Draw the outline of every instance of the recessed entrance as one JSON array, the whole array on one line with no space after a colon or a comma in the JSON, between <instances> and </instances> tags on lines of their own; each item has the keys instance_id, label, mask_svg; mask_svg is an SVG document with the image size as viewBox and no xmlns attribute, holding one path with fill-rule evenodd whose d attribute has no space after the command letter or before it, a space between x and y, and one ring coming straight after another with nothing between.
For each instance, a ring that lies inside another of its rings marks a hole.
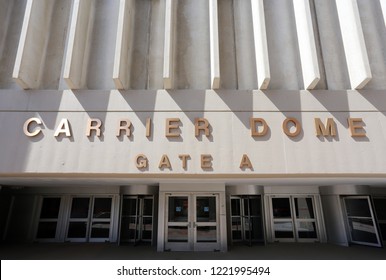
<instances>
[{"instance_id":1,"label":"recessed entrance","mask_svg":"<svg viewBox=\"0 0 386 280\"><path fill-rule=\"evenodd\" d=\"M264 242L262 213L262 209L261 196L232 196L231 199L231 227L232 243L242 243L250 245L257 242Z\"/></svg>"},{"instance_id":2,"label":"recessed entrance","mask_svg":"<svg viewBox=\"0 0 386 280\"><path fill-rule=\"evenodd\" d=\"M151 243L153 236L153 221L154 201L153 196L123 196L122 207L120 239L121 242L125 242L137 244L143 242L147 243Z\"/></svg>"},{"instance_id":3,"label":"recessed entrance","mask_svg":"<svg viewBox=\"0 0 386 280\"><path fill-rule=\"evenodd\" d=\"M166 200L165 249L175 251L207 251L220 250L219 213L218 205L219 195L206 193L204 194L195 193L195 194L182 193L180 194L166 194Z\"/></svg>"},{"instance_id":4,"label":"recessed entrance","mask_svg":"<svg viewBox=\"0 0 386 280\"><path fill-rule=\"evenodd\" d=\"M271 197L271 201L272 217L271 221L272 225L272 235L275 241L300 242L314 241L319 240L318 233L316 213L314 203L314 196L281 196L279 197Z\"/></svg>"}]
</instances>

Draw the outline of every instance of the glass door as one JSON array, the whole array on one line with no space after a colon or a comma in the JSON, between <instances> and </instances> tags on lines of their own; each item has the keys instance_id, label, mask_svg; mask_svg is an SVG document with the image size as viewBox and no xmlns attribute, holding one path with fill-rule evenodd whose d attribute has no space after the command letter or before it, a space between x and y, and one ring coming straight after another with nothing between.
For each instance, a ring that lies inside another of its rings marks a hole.
<instances>
[{"instance_id":1,"label":"glass door","mask_svg":"<svg viewBox=\"0 0 386 280\"><path fill-rule=\"evenodd\" d=\"M165 248L166 250L181 251L188 251L192 250L192 233L190 229L192 228L191 215L191 196L187 194L185 195L171 195L167 196L167 211L166 216L167 220L166 225L166 233Z\"/></svg>"},{"instance_id":2,"label":"glass door","mask_svg":"<svg viewBox=\"0 0 386 280\"><path fill-rule=\"evenodd\" d=\"M95 197L91 196L89 197L74 197L72 198L66 236L66 241L83 242L102 242L110 240L111 225L112 197Z\"/></svg>"},{"instance_id":3,"label":"glass door","mask_svg":"<svg viewBox=\"0 0 386 280\"><path fill-rule=\"evenodd\" d=\"M290 196L288 197L271 197L272 209L272 218L273 238L278 241L299 242L318 241L317 218L315 214L313 196Z\"/></svg>"},{"instance_id":4,"label":"glass door","mask_svg":"<svg viewBox=\"0 0 386 280\"><path fill-rule=\"evenodd\" d=\"M297 240L306 241L312 241L318 239L317 233L316 218L314 207L313 198L311 197L293 197L294 211L294 216L296 235Z\"/></svg>"},{"instance_id":5,"label":"glass door","mask_svg":"<svg viewBox=\"0 0 386 280\"><path fill-rule=\"evenodd\" d=\"M40 213L37 233L35 238L39 240L49 241L53 241L57 240L59 231L58 226L59 215L61 203L61 197L43 197L42 204Z\"/></svg>"},{"instance_id":6,"label":"glass door","mask_svg":"<svg viewBox=\"0 0 386 280\"><path fill-rule=\"evenodd\" d=\"M381 243L380 239L376 225L370 199L368 196L354 196L350 197L343 197L345 211L346 211L347 222L350 234L351 242L353 243L372 246L381 247Z\"/></svg>"},{"instance_id":7,"label":"glass door","mask_svg":"<svg viewBox=\"0 0 386 280\"><path fill-rule=\"evenodd\" d=\"M262 219L261 198L260 196L240 196L236 197L231 197L231 201L232 239L233 242L241 242L246 244L251 245L256 242L260 242L264 240Z\"/></svg>"},{"instance_id":8,"label":"glass door","mask_svg":"<svg viewBox=\"0 0 386 280\"><path fill-rule=\"evenodd\" d=\"M218 200L218 195L214 194L179 194L177 195L171 194L166 196L167 202L167 208L166 219L167 217L165 236L165 249L176 251L190 251L194 250L201 251L209 251L218 250L219 248Z\"/></svg>"},{"instance_id":9,"label":"glass door","mask_svg":"<svg viewBox=\"0 0 386 280\"><path fill-rule=\"evenodd\" d=\"M90 208L91 206L91 197L75 197L72 198L70 214L67 231L66 240L67 241L81 242L85 242L88 240L89 230Z\"/></svg>"},{"instance_id":10,"label":"glass door","mask_svg":"<svg viewBox=\"0 0 386 280\"><path fill-rule=\"evenodd\" d=\"M194 236L193 245L195 251L207 251L216 250L219 244L218 229L218 224L217 195L205 196L198 195L194 195L194 200L195 206L193 226Z\"/></svg>"},{"instance_id":11,"label":"glass door","mask_svg":"<svg viewBox=\"0 0 386 280\"><path fill-rule=\"evenodd\" d=\"M290 197L273 197L272 200L273 227L273 235L275 240L291 241L295 241L294 225L293 221L292 208Z\"/></svg>"},{"instance_id":12,"label":"glass door","mask_svg":"<svg viewBox=\"0 0 386 280\"><path fill-rule=\"evenodd\" d=\"M128 242L136 244L140 242L152 242L153 224L153 196L147 196L144 197L140 196L124 196L122 204L121 229L120 241L124 242Z\"/></svg>"},{"instance_id":13,"label":"glass door","mask_svg":"<svg viewBox=\"0 0 386 280\"><path fill-rule=\"evenodd\" d=\"M90 232L89 241L94 242L102 242L110 240L111 216L112 202L112 197L94 197L93 200L92 211L92 215L90 221Z\"/></svg>"}]
</instances>

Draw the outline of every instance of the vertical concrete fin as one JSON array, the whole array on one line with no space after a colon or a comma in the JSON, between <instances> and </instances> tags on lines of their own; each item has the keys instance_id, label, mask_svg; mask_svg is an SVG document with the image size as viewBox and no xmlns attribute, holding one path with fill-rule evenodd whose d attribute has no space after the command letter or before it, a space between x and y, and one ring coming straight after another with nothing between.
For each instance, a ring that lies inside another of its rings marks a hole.
<instances>
[{"instance_id":1,"label":"vertical concrete fin","mask_svg":"<svg viewBox=\"0 0 386 280\"><path fill-rule=\"evenodd\" d=\"M380 0L380 3L383 15L385 26L386 28L386 0Z\"/></svg>"},{"instance_id":2,"label":"vertical concrete fin","mask_svg":"<svg viewBox=\"0 0 386 280\"><path fill-rule=\"evenodd\" d=\"M135 5L135 0L120 0L117 31L115 52L113 74L113 78L115 85L117 89L129 89L130 85L130 63L132 43L131 41L132 37L134 19Z\"/></svg>"},{"instance_id":3,"label":"vertical concrete fin","mask_svg":"<svg viewBox=\"0 0 386 280\"><path fill-rule=\"evenodd\" d=\"M312 22L309 0L293 0L294 9L296 25L298 41L302 70L304 85L305 89L314 89L320 79L320 74L318 62L314 33Z\"/></svg>"},{"instance_id":4,"label":"vertical concrete fin","mask_svg":"<svg viewBox=\"0 0 386 280\"><path fill-rule=\"evenodd\" d=\"M70 89L77 89L84 88L86 85L87 69L91 38L91 29L93 24L95 5L93 0L74 0L69 31L69 36L64 69L64 75L63 77Z\"/></svg>"},{"instance_id":5,"label":"vertical concrete fin","mask_svg":"<svg viewBox=\"0 0 386 280\"><path fill-rule=\"evenodd\" d=\"M44 64L49 36L50 24L54 3L54 1L46 0L28 0L26 7L19 43L14 67L12 76L19 85L24 89L34 89L39 87L42 73L42 68Z\"/></svg>"},{"instance_id":6,"label":"vertical concrete fin","mask_svg":"<svg viewBox=\"0 0 386 280\"><path fill-rule=\"evenodd\" d=\"M219 39L218 16L218 5L217 0L209 0L209 6L210 36L210 51L211 73L211 85L212 89L216 89L220 88L220 70Z\"/></svg>"},{"instance_id":7,"label":"vertical concrete fin","mask_svg":"<svg viewBox=\"0 0 386 280\"><path fill-rule=\"evenodd\" d=\"M345 53L347 63L351 86L352 89L361 89L371 80L372 76L367 52L358 9L357 0L337 0L336 3L339 20Z\"/></svg>"},{"instance_id":8,"label":"vertical concrete fin","mask_svg":"<svg viewBox=\"0 0 386 280\"><path fill-rule=\"evenodd\" d=\"M175 41L176 19L176 12L177 0L166 0L165 11L165 18L164 53L163 78L164 89L172 89L174 85L174 51Z\"/></svg>"},{"instance_id":9,"label":"vertical concrete fin","mask_svg":"<svg viewBox=\"0 0 386 280\"><path fill-rule=\"evenodd\" d=\"M264 7L263 0L251 0L252 12L254 40L255 49L256 65L258 85L258 89L267 89L270 81L270 72L268 51L267 44L267 40L265 20Z\"/></svg>"}]
</instances>

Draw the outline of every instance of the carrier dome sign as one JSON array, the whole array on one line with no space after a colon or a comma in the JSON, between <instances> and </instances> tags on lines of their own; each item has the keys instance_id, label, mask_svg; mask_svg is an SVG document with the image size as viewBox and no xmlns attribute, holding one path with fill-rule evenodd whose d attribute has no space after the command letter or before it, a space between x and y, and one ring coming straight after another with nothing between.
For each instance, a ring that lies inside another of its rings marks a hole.
<instances>
[{"instance_id":1,"label":"carrier dome sign","mask_svg":"<svg viewBox=\"0 0 386 280\"><path fill-rule=\"evenodd\" d=\"M315 136L335 137L337 134L337 127L334 118L327 118L324 123L320 118L314 118L315 132ZM263 118L258 118L250 117L250 133L251 137L262 137L266 135L270 128L269 123ZM33 117L25 121L23 128L24 134L29 137L34 137L40 135L44 129L43 122L40 118ZM169 138L180 137L183 125L180 118L165 118L165 132L164 136ZM295 118L290 117L283 120L281 129L283 133L290 137L296 137L302 130L301 122ZM361 118L347 118L347 123L349 132L352 137L366 137L366 132L364 128L366 122ZM111 128L110 132L115 134L118 138L122 135L129 137L132 135L134 129L130 119L120 119L116 121L116 126ZM204 118L196 118L194 121L194 136L197 137L203 135L210 137L213 129L208 119ZM85 136L89 137L93 134L99 137L102 136L102 130L103 122L99 119L90 117L85 125ZM64 136L65 137L72 137L71 124L67 118L62 118L55 130L54 137ZM148 137L152 137L152 119L148 118L146 122L146 132L143 136Z\"/></svg>"}]
</instances>

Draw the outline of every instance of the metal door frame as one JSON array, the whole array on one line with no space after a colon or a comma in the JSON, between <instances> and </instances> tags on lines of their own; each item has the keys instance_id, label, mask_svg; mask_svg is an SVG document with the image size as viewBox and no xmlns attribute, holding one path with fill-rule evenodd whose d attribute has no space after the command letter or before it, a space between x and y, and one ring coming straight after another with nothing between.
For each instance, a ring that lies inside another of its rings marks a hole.
<instances>
[{"instance_id":1,"label":"metal door frame","mask_svg":"<svg viewBox=\"0 0 386 280\"><path fill-rule=\"evenodd\" d=\"M345 220L345 221L349 239L350 237L350 242L354 244L364 245L376 247L382 247L382 242L379 234L377 222L375 218L375 214L373 210L372 204L370 196L344 196L342 200L343 204L344 211L346 219ZM371 218L375 231L376 238L378 243L373 243L358 241L353 240L348 220L349 220L349 217L354 218L370 220L370 218ZM367 200L371 216L371 217L349 216L347 212L346 204L346 200L350 200L348 199L365 199Z\"/></svg>"},{"instance_id":2,"label":"metal door frame","mask_svg":"<svg viewBox=\"0 0 386 280\"><path fill-rule=\"evenodd\" d=\"M270 196L269 203L270 210L271 230L272 237L273 241L286 242L300 242L304 243L311 242L315 242L319 241L321 237L321 233L319 227L319 221L318 212L316 208L316 203L314 195L295 195L289 194L291 195L274 195ZM304 219L296 218L295 198L312 198L312 207L314 214L314 218ZM275 198L288 198L290 203L291 218L274 218L273 211L273 204L272 200ZM315 223L315 228L317 236L316 238L300 238L298 231L298 221L313 222ZM274 222L291 222L292 226L293 238L276 238L275 235Z\"/></svg>"},{"instance_id":3,"label":"metal door frame","mask_svg":"<svg viewBox=\"0 0 386 280\"><path fill-rule=\"evenodd\" d=\"M164 242L165 250L180 251L211 251L220 250L220 239L221 235L219 205L219 201L220 193L204 193L200 192L196 193L180 192L182 193L167 193L165 196L165 211L165 229ZM209 197L214 195L216 199L216 222L198 222L196 210L198 197ZM186 222L169 222L169 197L188 197L188 218ZM216 226L216 237L217 241L212 243L202 243L197 242L197 226ZM182 226L187 227L187 242L168 242L168 226Z\"/></svg>"}]
</instances>

